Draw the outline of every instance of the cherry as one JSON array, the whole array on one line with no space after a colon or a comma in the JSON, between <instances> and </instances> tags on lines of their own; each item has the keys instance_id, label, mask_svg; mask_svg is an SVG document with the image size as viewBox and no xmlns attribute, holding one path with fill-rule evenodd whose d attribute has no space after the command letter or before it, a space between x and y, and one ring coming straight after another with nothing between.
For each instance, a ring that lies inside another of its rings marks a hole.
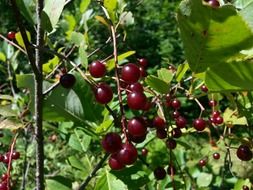
<instances>
[{"instance_id":1,"label":"cherry","mask_svg":"<svg viewBox=\"0 0 253 190\"><path fill-rule=\"evenodd\" d=\"M147 100L147 99L144 93L136 92L131 92L133 93L129 93L127 96L127 103L129 107L130 108L134 110L140 110L144 108L146 104Z\"/></svg>"},{"instance_id":2,"label":"cherry","mask_svg":"<svg viewBox=\"0 0 253 190\"><path fill-rule=\"evenodd\" d=\"M161 139L163 139L167 137L167 131L164 129L157 129L156 132L157 137Z\"/></svg>"},{"instance_id":3,"label":"cherry","mask_svg":"<svg viewBox=\"0 0 253 190\"><path fill-rule=\"evenodd\" d=\"M213 158L217 160L220 159L220 154L216 152L213 154Z\"/></svg>"},{"instance_id":4,"label":"cherry","mask_svg":"<svg viewBox=\"0 0 253 190\"><path fill-rule=\"evenodd\" d=\"M4 157L1 153L0 155L0 162L3 162L4 158Z\"/></svg>"},{"instance_id":5,"label":"cherry","mask_svg":"<svg viewBox=\"0 0 253 190\"><path fill-rule=\"evenodd\" d=\"M248 146L246 145L240 145L238 148L236 153L238 158L243 161L247 161L251 160L253 156L252 152Z\"/></svg>"},{"instance_id":6,"label":"cherry","mask_svg":"<svg viewBox=\"0 0 253 190\"><path fill-rule=\"evenodd\" d=\"M177 143L174 139L170 138L166 141L167 148L168 147L170 149L175 149L177 145Z\"/></svg>"},{"instance_id":7,"label":"cherry","mask_svg":"<svg viewBox=\"0 0 253 190\"><path fill-rule=\"evenodd\" d=\"M3 163L8 164L10 159L8 154L5 154L4 156Z\"/></svg>"},{"instance_id":8,"label":"cherry","mask_svg":"<svg viewBox=\"0 0 253 190\"><path fill-rule=\"evenodd\" d=\"M166 172L164 168L162 167L157 167L154 171L154 175L157 180L161 180L165 178L166 176Z\"/></svg>"},{"instance_id":9,"label":"cherry","mask_svg":"<svg viewBox=\"0 0 253 190\"><path fill-rule=\"evenodd\" d=\"M60 83L62 86L62 87L66 88L70 88L73 87L76 81L75 76L71 74L68 73L63 75L60 77Z\"/></svg>"},{"instance_id":10,"label":"cherry","mask_svg":"<svg viewBox=\"0 0 253 190\"><path fill-rule=\"evenodd\" d=\"M143 92L143 87L141 83L137 82L132 84L127 88L131 91L134 92Z\"/></svg>"},{"instance_id":11,"label":"cherry","mask_svg":"<svg viewBox=\"0 0 253 190\"><path fill-rule=\"evenodd\" d=\"M165 127L165 123L166 125L165 120L158 116L156 116L153 120L153 125L158 129L164 129Z\"/></svg>"},{"instance_id":12,"label":"cherry","mask_svg":"<svg viewBox=\"0 0 253 190\"><path fill-rule=\"evenodd\" d=\"M101 104L105 104L109 103L112 99L113 97L113 93L111 88L108 84L104 83L99 83L95 90L95 97L97 102Z\"/></svg>"},{"instance_id":13,"label":"cherry","mask_svg":"<svg viewBox=\"0 0 253 190\"><path fill-rule=\"evenodd\" d=\"M138 154L137 152L137 148L136 150L135 146L130 143L126 143L124 144L123 144L121 149L119 150L118 155L117 154L119 160L122 164L129 165L133 164L137 159Z\"/></svg>"},{"instance_id":14,"label":"cherry","mask_svg":"<svg viewBox=\"0 0 253 190\"><path fill-rule=\"evenodd\" d=\"M171 105L171 101L172 97L171 94L167 93L169 94L166 94L165 99L165 105L168 107L172 106Z\"/></svg>"},{"instance_id":15,"label":"cherry","mask_svg":"<svg viewBox=\"0 0 253 190\"><path fill-rule=\"evenodd\" d=\"M175 109L179 109L181 106L181 102L177 99L175 99L171 101L170 105Z\"/></svg>"},{"instance_id":16,"label":"cherry","mask_svg":"<svg viewBox=\"0 0 253 190\"><path fill-rule=\"evenodd\" d=\"M203 167L207 164L207 160L206 159L202 159L200 160L199 161L199 166Z\"/></svg>"},{"instance_id":17,"label":"cherry","mask_svg":"<svg viewBox=\"0 0 253 190\"><path fill-rule=\"evenodd\" d=\"M134 83L138 81L140 77L140 71L138 66L132 63L127 63L129 64L124 65L121 72L121 78L126 82L130 84Z\"/></svg>"},{"instance_id":18,"label":"cherry","mask_svg":"<svg viewBox=\"0 0 253 190\"><path fill-rule=\"evenodd\" d=\"M0 185L0 190L8 190L7 183L5 182L1 182Z\"/></svg>"},{"instance_id":19,"label":"cherry","mask_svg":"<svg viewBox=\"0 0 253 190\"><path fill-rule=\"evenodd\" d=\"M182 132L180 128L174 128L172 131L172 135L174 138L178 138L182 136Z\"/></svg>"},{"instance_id":20,"label":"cherry","mask_svg":"<svg viewBox=\"0 0 253 190\"><path fill-rule=\"evenodd\" d=\"M215 107L217 105L217 101L215 100L209 100L209 103L208 103L210 107Z\"/></svg>"},{"instance_id":21,"label":"cherry","mask_svg":"<svg viewBox=\"0 0 253 190\"><path fill-rule=\"evenodd\" d=\"M143 108L141 109L144 111L149 111L152 106L152 103L148 101L147 100Z\"/></svg>"},{"instance_id":22,"label":"cherry","mask_svg":"<svg viewBox=\"0 0 253 190\"><path fill-rule=\"evenodd\" d=\"M212 117L214 118L218 118L216 117L220 116L220 112L218 111L213 111L212 113Z\"/></svg>"},{"instance_id":23,"label":"cherry","mask_svg":"<svg viewBox=\"0 0 253 190\"><path fill-rule=\"evenodd\" d=\"M215 0L209 0L208 3L212 8L216 8L220 7L220 5L219 1Z\"/></svg>"},{"instance_id":24,"label":"cherry","mask_svg":"<svg viewBox=\"0 0 253 190\"><path fill-rule=\"evenodd\" d=\"M143 119L139 117L135 117L131 119L128 122L127 129L128 127L128 133L132 135L133 136L137 137L138 136L144 136L146 134L147 130L146 125L145 127L145 123Z\"/></svg>"},{"instance_id":25,"label":"cherry","mask_svg":"<svg viewBox=\"0 0 253 190\"><path fill-rule=\"evenodd\" d=\"M134 136L128 133L128 137L130 141L137 143L142 143L146 138L146 133L142 136Z\"/></svg>"},{"instance_id":26,"label":"cherry","mask_svg":"<svg viewBox=\"0 0 253 190\"><path fill-rule=\"evenodd\" d=\"M249 187L245 185L243 185L242 190L249 190Z\"/></svg>"},{"instance_id":27,"label":"cherry","mask_svg":"<svg viewBox=\"0 0 253 190\"><path fill-rule=\"evenodd\" d=\"M141 66L146 67L147 67L148 64L148 60L144 58L140 58L139 60L138 58L138 62Z\"/></svg>"},{"instance_id":28,"label":"cherry","mask_svg":"<svg viewBox=\"0 0 253 190\"><path fill-rule=\"evenodd\" d=\"M173 176L176 174L176 170L174 166L171 164L170 164L167 169L167 174Z\"/></svg>"},{"instance_id":29,"label":"cherry","mask_svg":"<svg viewBox=\"0 0 253 190\"><path fill-rule=\"evenodd\" d=\"M89 71L92 77L97 78L103 77L104 76L106 72L106 68L104 64L99 61L96 61L92 62L89 66Z\"/></svg>"},{"instance_id":30,"label":"cherry","mask_svg":"<svg viewBox=\"0 0 253 190\"><path fill-rule=\"evenodd\" d=\"M109 161L109 165L111 169L116 170L120 170L124 168L126 166L120 162L118 156L117 158L117 154L112 154L110 157L108 163Z\"/></svg>"},{"instance_id":31,"label":"cherry","mask_svg":"<svg viewBox=\"0 0 253 190\"><path fill-rule=\"evenodd\" d=\"M6 181L8 179L8 175L9 174L6 173L2 174L1 180L4 181Z\"/></svg>"},{"instance_id":32,"label":"cherry","mask_svg":"<svg viewBox=\"0 0 253 190\"><path fill-rule=\"evenodd\" d=\"M174 112L173 110L172 116L174 119L178 118L180 116L180 112L176 110Z\"/></svg>"},{"instance_id":33,"label":"cherry","mask_svg":"<svg viewBox=\"0 0 253 190\"><path fill-rule=\"evenodd\" d=\"M180 117L176 118L176 123L177 127L181 128L185 128L186 124L187 124L187 120L182 116L178 116Z\"/></svg>"},{"instance_id":34,"label":"cherry","mask_svg":"<svg viewBox=\"0 0 253 190\"><path fill-rule=\"evenodd\" d=\"M193 121L193 127L198 131L203 131L206 127L206 121L204 119L200 118L196 119Z\"/></svg>"},{"instance_id":35,"label":"cherry","mask_svg":"<svg viewBox=\"0 0 253 190\"><path fill-rule=\"evenodd\" d=\"M213 120L214 124L219 125L223 123L223 117L221 116L216 116L218 117L213 117Z\"/></svg>"},{"instance_id":36,"label":"cherry","mask_svg":"<svg viewBox=\"0 0 253 190\"><path fill-rule=\"evenodd\" d=\"M206 93L207 91L208 93L208 89L206 85L202 85L201 88L202 91Z\"/></svg>"},{"instance_id":37,"label":"cherry","mask_svg":"<svg viewBox=\"0 0 253 190\"><path fill-rule=\"evenodd\" d=\"M12 155L12 159L16 160L20 158L20 153L15 151L13 151Z\"/></svg>"},{"instance_id":38,"label":"cherry","mask_svg":"<svg viewBox=\"0 0 253 190\"><path fill-rule=\"evenodd\" d=\"M109 153L114 153L120 150L122 145L121 136L120 138L119 134L112 132L108 133L107 133L102 140L102 142L101 143L104 150Z\"/></svg>"},{"instance_id":39,"label":"cherry","mask_svg":"<svg viewBox=\"0 0 253 190\"><path fill-rule=\"evenodd\" d=\"M139 68L140 76L143 78L147 76L147 73L144 67L140 66Z\"/></svg>"},{"instance_id":40,"label":"cherry","mask_svg":"<svg viewBox=\"0 0 253 190\"><path fill-rule=\"evenodd\" d=\"M11 40L14 40L15 38L16 32L12 31L9 31L7 35L7 38Z\"/></svg>"},{"instance_id":41,"label":"cherry","mask_svg":"<svg viewBox=\"0 0 253 190\"><path fill-rule=\"evenodd\" d=\"M149 151L145 148L144 148L141 150L142 156L147 156L148 152Z\"/></svg>"}]
</instances>

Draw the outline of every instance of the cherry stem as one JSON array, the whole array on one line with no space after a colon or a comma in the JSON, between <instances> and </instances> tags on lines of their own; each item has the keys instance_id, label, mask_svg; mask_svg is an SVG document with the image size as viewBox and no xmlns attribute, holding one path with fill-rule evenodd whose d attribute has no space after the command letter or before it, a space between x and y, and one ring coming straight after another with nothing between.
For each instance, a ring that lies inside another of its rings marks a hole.
<instances>
[{"instance_id":1,"label":"cherry stem","mask_svg":"<svg viewBox=\"0 0 253 190\"><path fill-rule=\"evenodd\" d=\"M8 162L7 177L8 175L7 180L7 190L10 190L10 174L11 170L12 156L15 144L16 144L16 140L19 134L17 133L14 137L11 144L9 154L9 159L8 157L9 162Z\"/></svg>"},{"instance_id":2,"label":"cherry stem","mask_svg":"<svg viewBox=\"0 0 253 190\"><path fill-rule=\"evenodd\" d=\"M203 112L204 110L205 112L205 109L202 104L201 104L197 98L194 98L195 102L197 103L201 110L199 117L200 118Z\"/></svg>"}]
</instances>

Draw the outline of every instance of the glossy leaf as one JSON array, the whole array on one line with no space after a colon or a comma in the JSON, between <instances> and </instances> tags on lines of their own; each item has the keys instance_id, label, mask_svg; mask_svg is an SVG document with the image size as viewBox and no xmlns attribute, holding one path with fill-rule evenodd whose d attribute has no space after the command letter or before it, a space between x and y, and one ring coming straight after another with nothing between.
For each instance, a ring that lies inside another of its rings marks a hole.
<instances>
[{"instance_id":1,"label":"glossy leaf","mask_svg":"<svg viewBox=\"0 0 253 190\"><path fill-rule=\"evenodd\" d=\"M20 32L17 32L15 36L15 38L18 43L18 45L19 45L23 48L25 48L24 42ZM29 31L26 31L27 37L29 42L31 42L31 36Z\"/></svg>"},{"instance_id":2,"label":"glossy leaf","mask_svg":"<svg viewBox=\"0 0 253 190\"><path fill-rule=\"evenodd\" d=\"M116 16L117 0L104 0L104 6L107 10L111 20L114 22L115 22Z\"/></svg>"},{"instance_id":3,"label":"glossy leaf","mask_svg":"<svg viewBox=\"0 0 253 190\"><path fill-rule=\"evenodd\" d=\"M147 84L148 85L155 90L160 93L164 94L168 93L169 89L169 84L165 82L157 77L153 75L149 75L145 80L145 81Z\"/></svg>"},{"instance_id":4,"label":"glossy leaf","mask_svg":"<svg viewBox=\"0 0 253 190\"><path fill-rule=\"evenodd\" d=\"M50 59L47 63L43 64L43 72L48 73L52 72L57 65L58 65L60 60L59 60L58 56L54 56L54 58Z\"/></svg>"},{"instance_id":5,"label":"glossy leaf","mask_svg":"<svg viewBox=\"0 0 253 190\"><path fill-rule=\"evenodd\" d=\"M187 71L188 71L189 67L188 63L182 63L184 64L180 64L177 69L176 76L177 83L178 82L180 82L184 76Z\"/></svg>"}]
</instances>

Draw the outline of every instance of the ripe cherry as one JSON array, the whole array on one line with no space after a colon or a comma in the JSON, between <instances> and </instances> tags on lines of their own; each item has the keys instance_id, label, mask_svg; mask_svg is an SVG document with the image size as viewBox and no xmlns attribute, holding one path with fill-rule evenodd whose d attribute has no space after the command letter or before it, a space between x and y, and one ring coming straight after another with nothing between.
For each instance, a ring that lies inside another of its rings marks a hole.
<instances>
[{"instance_id":1,"label":"ripe cherry","mask_svg":"<svg viewBox=\"0 0 253 190\"><path fill-rule=\"evenodd\" d=\"M209 103L208 103L210 107L215 107L217 105L217 101L215 100L209 100Z\"/></svg>"},{"instance_id":2,"label":"ripe cherry","mask_svg":"<svg viewBox=\"0 0 253 190\"><path fill-rule=\"evenodd\" d=\"M101 104L105 104L109 103L112 99L113 97L113 93L111 88L108 84L104 83L100 83L100 85L99 83L95 90L95 97L97 102Z\"/></svg>"},{"instance_id":3,"label":"ripe cherry","mask_svg":"<svg viewBox=\"0 0 253 190\"><path fill-rule=\"evenodd\" d=\"M249 147L250 146L244 145L240 145L238 148L236 153L238 158L243 161L247 161L251 160L253 156L252 152Z\"/></svg>"},{"instance_id":4,"label":"ripe cherry","mask_svg":"<svg viewBox=\"0 0 253 190\"><path fill-rule=\"evenodd\" d=\"M16 32L12 31L10 31L9 33L8 31L7 38L10 40L14 40L15 38Z\"/></svg>"},{"instance_id":5,"label":"ripe cherry","mask_svg":"<svg viewBox=\"0 0 253 190\"><path fill-rule=\"evenodd\" d=\"M10 159L8 154L5 154L4 156L3 163L8 164Z\"/></svg>"},{"instance_id":6,"label":"ripe cherry","mask_svg":"<svg viewBox=\"0 0 253 190\"><path fill-rule=\"evenodd\" d=\"M164 129L157 129L156 132L157 137L161 139L165 139L167 136L167 131Z\"/></svg>"},{"instance_id":7,"label":"ripe cherry","mask_svg":"<svg viewBox=\"0 0 253 190\"><path fill-rule=\"evenodd\" d=\"M146 138L146 133L142 136L132 136L132 135L128 133L128 138L131 142L138 143L142 143Z\"/></svg>"},{"instance_id":8,"label":"ripe cherry","mask_svg":"<svg viewBox=\"0 0 253 190\"><path fill-rule=\"evenodd\" d=\"M179 109L181 106L181 102L177 99L175 99L171 101L170 105L175 109Z\"/></svg>"},{"instance_id":9,"label":"ripe cherry","mask_svg":"<svg viewBox=\"0 0 253 190\"><path fill-rule=\"evenodd\" d=\"M7 183L5 182L1 182L0 185L0 190L8 190Z\"/></svg>"},{"instance_id":10,"label":"ripe cherry","mask_svg":"<svg viewBox=\"0 0 253 190\"><path fill-rule=\"evenodd\" d=\"M120 138L119 134L112 132L108 133L107 133L102 140L102 142L101 143L104 150L109 153L114 153L120 150L122 145L121 136Z\"/></svg>"},{"instance_id":11,"label":"ripe cherry","mask_svg":"<svg viewBox=\"0 0 253 190\"><path fill-rule=\"evenodd\" d=\"M220 112L218 111L213 111L212 113L212 117L214 118L218 118L216 117L220 116Z\"/></svg>"},{"instance_id":12,"label":"ripe cherry","mask_svg":"<svg viewBox=\"0 0 253 190\"><path fill-rule=\"evenodd\" d=\"M168 147L170 149L175 149L177 145L177 143L174 139L170 138L166 141L167 148Z\"/></svg>"},{"instance_id":13,"label":"ripe cherry","mask_svg":"<svg viewBox=\"0 0 253 190\"><path fill-rule=\"evenodd\" d=\"M203 131L206 127L206 121L204 119L200 118L196 119L193 121L193 127L198 131Z\"/></svg>"},{"instance_id":14,"label":"ripe cherry","mask_svg":"<svg viewBox=\"0 0 253 190\"><path fill-rule=\"evenodd\" d=\"M172 136L175 138L180 138L182 136L182 132L180 128L174 128L172 131Z\"/></svg>"},{"instance_id":15,"label":"ripe cherry","mask_svg":"<svg viewBox=\"0 0 253 190\"><path fill-rule=\"evenodd\" d=\"M208 89L206 85L202 85L201 88L202 91L206 93L207 91L208 93Z\"/></svg>"},{"instance_id":16,"label":"ripe cherry","mask_svg":"<svg viewBox=\"0 0 253 190\"><path fill-rule=\"evenodd\" d=\"M117 153L114 154L113 153L110 157L108 163L109 161L109 165L111 169L116 170L120 170L124 168L126 166L120 162L117 156Z\"/></svg>"},{"instance_id":17,"label":"ripe cherry","mask_svg":"<svg viewBox=\"0 0 253 190\"><path fill-rule=\"evenodd\" d=\"M208 3L212 8L216 8L220 7L220 5L219 1L215 0L209 0Z\"/></svg>"},{"instance_id":18,"label":"ripe cherry","mask_svg":"<svg viewBox=\"0 0 253 190\"><path fill-rule=\"evenodd\" d=\"M73 87L76 81L75 76L71 74L68 73L63 75L60 77L60 82L61 86L65 88L69 88Z\"/></svg>"},{"instance_id":19,"label":"ripe cherry","mask_svg":"<svg viewBox=\"0 0 253 190\"><path fill-rule=\"evenodd\" d=\"M143 119L139 117L135 117L131 119L128 122L127 129L128 127L128 133L131 134L131 135L136 137L137 136L144 136L146 134L147 130L146 125L145 127L145 123Z\"/></svg>"},{"instance_id":20,"label":"ripe cherry","mask_svg":"<svg viewBox=\"0 0 253 190\"><path fill-rule=\"evenodd\" d=\"M156 116L153 120L153 125L158 129L164 129L165 127L165 123L166 125L165 120L158 116Z\"/></svg>"},{"instance_id":21,"label":"ripe cherry","mask_svg":"<svg viewBox=\"0 0 253 190\"><path fill-rule=\"evenodd\" d=\"M15 151L13 151L12 154L12 159L16 160L20 158L20 153Z\"/></svg>"},{"instance_id":22,"label":"ripe cherry","mask_svg":"<svg viewBox=\"0 0 253 190\"><path fill-rule=\"evenodd\" d=\"M157 167L154 171L154 175L157 180L161 180L165 178L166 176L166 172L164 168L162 167Z\"/></svg>"},{"instance_id":23,"label":"ripe cherry","mask_svg":"<svg viewBox=\"0 0 253 190\"><path fill-rule=\"evenodd\" d=\"M141 78L145 78L147 75L147 73L144 67L140 66L139 68L140 76Z\"/></svg>"},{"instance_id":24,"label":"ripe cherry","mask_svg":"<svg viewBox=\"0 0 253 190\"><path fill-rule=\"evenodd\" d=\"M92 62L89 66L89 71L92 77L97 78L103 77L104 76L106 72L106 68L104 64L103 63L99 61L94 61L96 62Z\"/></svg>"},{"instance_id":25,"label":"ripe cherry","mask_svg":"<svg viewBox=\"0 0 253 190\"><path fill-rule=\"evenodd\" d=\"M202 159L200 160L199 161L199 166L203 167L207 164L207 160L206 159Z\"/></svg>"},{"instance_id":26,"label":"ripe cherry","mask_svg":"<svg viewBox=\"0 0 253 190\"><path fill-rule=\"evenodd\" d=\"M134 83L130 85L129 85L128 89L133 92L143 92L143 87L141 83L137 82L135 83Z\"/></svg>"},{"instance_id":27,"label":"ripe cherry","mask_svg":"<svg viewBox=\"0 0 253 190\"><path fill-rule=\"evenodd\" d=\"M127 63L129 64L124 65L121 72L121 78L126 82L130 84L134 83L138 81L140 77L140 71L138 66L132 63Z\"/></svg>"},{"instance_id":28,"label":"ripe cherry","mask_svg":"<svg viewBox=\"0 0 253 190\"><path fill-rule=\"evenodd\" d=\"M220 154L216 152L213 154L213 158L217 160L220 159Z\"/></svg>"},{"instance_id":29,"label":"ripe cherry","mask_svg":"<svg viewBox=\"0 0 253 190\"><path fill-rule=\"evenodd\" d=\"M249 190L249 187L247 185L243 185L242 190Z\"/></svg>"},{"instance_id":30,"label":"ripe cherry","mask_svg":"<svg viewBox=\"0 0 253 190\"><path fill-rule=\"evenodd\" d=\"M186 124L187 124L187 120L182 116L178 116L180 117L176 118L176 123L177 127L181 128L185 128Z\"/></svg>"},{"instance_id":31,"label":"ripe cherry","mask_svg":"<svg viewBox=\"0 0 253 190\"><path fill-rule=\"evenodd\" d=\"M4 157L1 153L0 155L0 162L3 162L4 158Z\"/></svg>"},{"instance_id":32,"label":"ripe cherry","mask_svg":"<svg viewBox=\"0 0 253 190\"><path fill-rule=\"evenodd\" d=\"M222 116L216 116L218 117L213 117L213 120L214 124L219 125L223 123L223 121L224 121Z\"/></svg>"},{"instance_id":33,"label":"ripe cherry","mask_svg":"<svg viewBox=\"0 0 253 190\"><path fill-rule=\"evenodd\" d=\"M148 64L148 60L144 58L140 58L139 60L138 58L138 63L145 68L145 66L146 68Z\"/></svg>"},{"instance_id":34,"label":"ripe cherry","mask_svg":"<svg viewBox=\"0 0 253 190\"><path fill-rule=\"evenodd\" d=\"M142 148L141 152L142 154L142 156L147 156L148 152L149 151L145 148Z\"/></svg>"},{"instance_id":35,"label":"ripe cherry","mask_svg":"<svg viewBox=\"0 0 253 190\"><path fill-rule=\"evenodd\" d=\"M8 175L9 174L6 173L2 174L1 179L2 181L6 181L8 179Z\"/></svg>"},{"instance_id":36,"label":"ripe cherry","mask_svg":"<svg viewBox=\"0 0 253 190\"><path fill-rule=\"evenodd\" d=\"M144 93L136 92L131 92L133 93L129 93L127 96L127 103L130 109L136 110L140 110L144 108L146 104L147 100L147 99Z\"/></svg>"},{"instance_id":37,"label":"ripe cherry","mask_svg":"<svg viewBox=\"0 0 253 190\"><path fill-rule=\"evenodd\" d=\"M180 112L176 110L174 112L173 110L172 116L174 119L178 118L180 116Z\"/></svg>"},{"instance_id":38,"label":"ripe cherry","mask_svg":"<svg viewBox=\"0 0 253 190\"><path fill-rule=\"evenodd\" d=\"M137 152L137 148L136 150L135 146L130 143L127 143L123 144L121 149L119 151L117 156L120 162L125 165L130 165L134 163L137 159L138 154Z\"/></svg>"}]
</instances>

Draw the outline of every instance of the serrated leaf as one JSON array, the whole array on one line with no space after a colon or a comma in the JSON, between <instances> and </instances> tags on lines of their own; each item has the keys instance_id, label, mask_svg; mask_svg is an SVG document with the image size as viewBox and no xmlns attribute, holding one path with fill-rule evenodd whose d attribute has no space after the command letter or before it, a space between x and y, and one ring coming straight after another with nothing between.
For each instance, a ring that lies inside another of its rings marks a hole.
<instances>
[{"instance_id":1,"label":"serrated leaf","mask_svg":"<svg viewBox=\"0 0 253 190\"><path fill-rule=\"evenodd\" d=\"M179 82L181 81L187 71L188 71L189 67L188 63L182 63L184 64L180 64L177 69L176 76L176 81Z\"/></svg>"},{"instance_id":2,"label":"serrated leaf","mask_svg":"<svg viewBox=\"0 0 253 190\"><path fill-rule=\"evenodd\" d=\"M91 1L92 0L82 0L80 4L80 12L83 13L86 11Z\"/></svg>"},{"instance_id":3,"label":"serrated leaf","mask_svg":"<svg viewBox=\"0 0 253 190\"><path fill-rule=\"evenodd\" d=\"M107 10L111 20L114 22L115 22L116 16L117 0L104 0L104 6Z\"/></svg>"},{"instance_id":4,"label":"serrated leaf","mask_svg":"<svg viewBox=\"0 0 253 190\"><path fill-rule=\"evenodd\" d=\"M65 4L65 0L46 0L45 3L45 5L42 12L42 27L49 32L51 32L55 27L58 22L59 19L63 10Z\"/></svg>"},{"instance_id":5,"label":"serrated leaf","mask_svg":"<svg viewBox=\"0 0 253 190\"><path fill-rule=\"evenodd\" d=\"M158 78L162 80L167 83L170 83L173 78L173 75L171 71L167 69L163 68L158 70L157 69Z\"/></svg>"},{"instance_id":6,"label":"serrated leaf","mask_svg":"<svg viewBox=\"0 0 253 190\"><path fill-rule=\"evenodd\" d=\"M148 85L152 88L158 92L162 94L164 94L168 93L169 89L169 84L165 82L157 77L153 75L150 75L146 77L145 81L147 84Z\"/></svg>"},{"instance_id":7,"label":"serrated leaf","mask_svg":"<svg viewBox=\"0 0 253 190\"><path fill-rule=\"evenodd\" d=\"M15 34L15 38L18 44L23 48L25 48L24 42L20 32L18 32ZM31 36L29 31L26 31L26 34L29 42L31 42Z\"/></svg>"},{"instance_id":8,"label":"serrated leaf","mask_svg":"<svg viewBox=\"0 0 253 190\"><path fill-rule=\"evenodd\" d=\"M224 119L224 123L225 123L231 126L236 125L248 125L247 118L244 116L239 118L238 116L237 118L238 112L237 110L232 110L228 108L224 111L223 117Z\"/></svg>"},{"instance_id":9,"label":"serrated leaf","mask_svg":"<svg viewBox=\"0 0 253 190\"><path fill-rule=\"evenodd\" d=\"M59 60L58 56L54 56L54 58L50 59L47 63L43 64L43 71L44 73L48 73L52 72L57 65L58 65L60 60Z\"/></svg>"},{"instance_id":10,"label":"serrated leaf","mask_svg":"<svg viewBox=\"0 0 253 190\"><path fill-rule=\"evenodd\" d=\"M197 185L200 187L207 187L211 184L213 177L213 175L211 174L202 172L202 173L199 174L197 180Z\"/></svg>"},{"instance_id":11,"label":"serrated leaf","mask_svg":"<svg viewBox=\"0 0 253 190\"><path fill-rule=\"evenodd\" d=\"M118 55L118 60L119 62L136 53L135 51L130 51L126 52L122 54ZM114 58L110 59L106 62L106 66L108 71L112 70L114 67Z\"/></svg>"},{"instance_id":12,"label":"serrated leaf","mask_svg":"<svg viewBox=\"0 0 253 190\"><path fill-rule=\"evenodd\" d=\"M120 190L127 189L127 188L123 182L115 177L113 174L109 173L109 171L105 170L105 171L102 176L98 179L96 184L94 190L117 190L115 189Z\"/></svg>"}]
</instances>

